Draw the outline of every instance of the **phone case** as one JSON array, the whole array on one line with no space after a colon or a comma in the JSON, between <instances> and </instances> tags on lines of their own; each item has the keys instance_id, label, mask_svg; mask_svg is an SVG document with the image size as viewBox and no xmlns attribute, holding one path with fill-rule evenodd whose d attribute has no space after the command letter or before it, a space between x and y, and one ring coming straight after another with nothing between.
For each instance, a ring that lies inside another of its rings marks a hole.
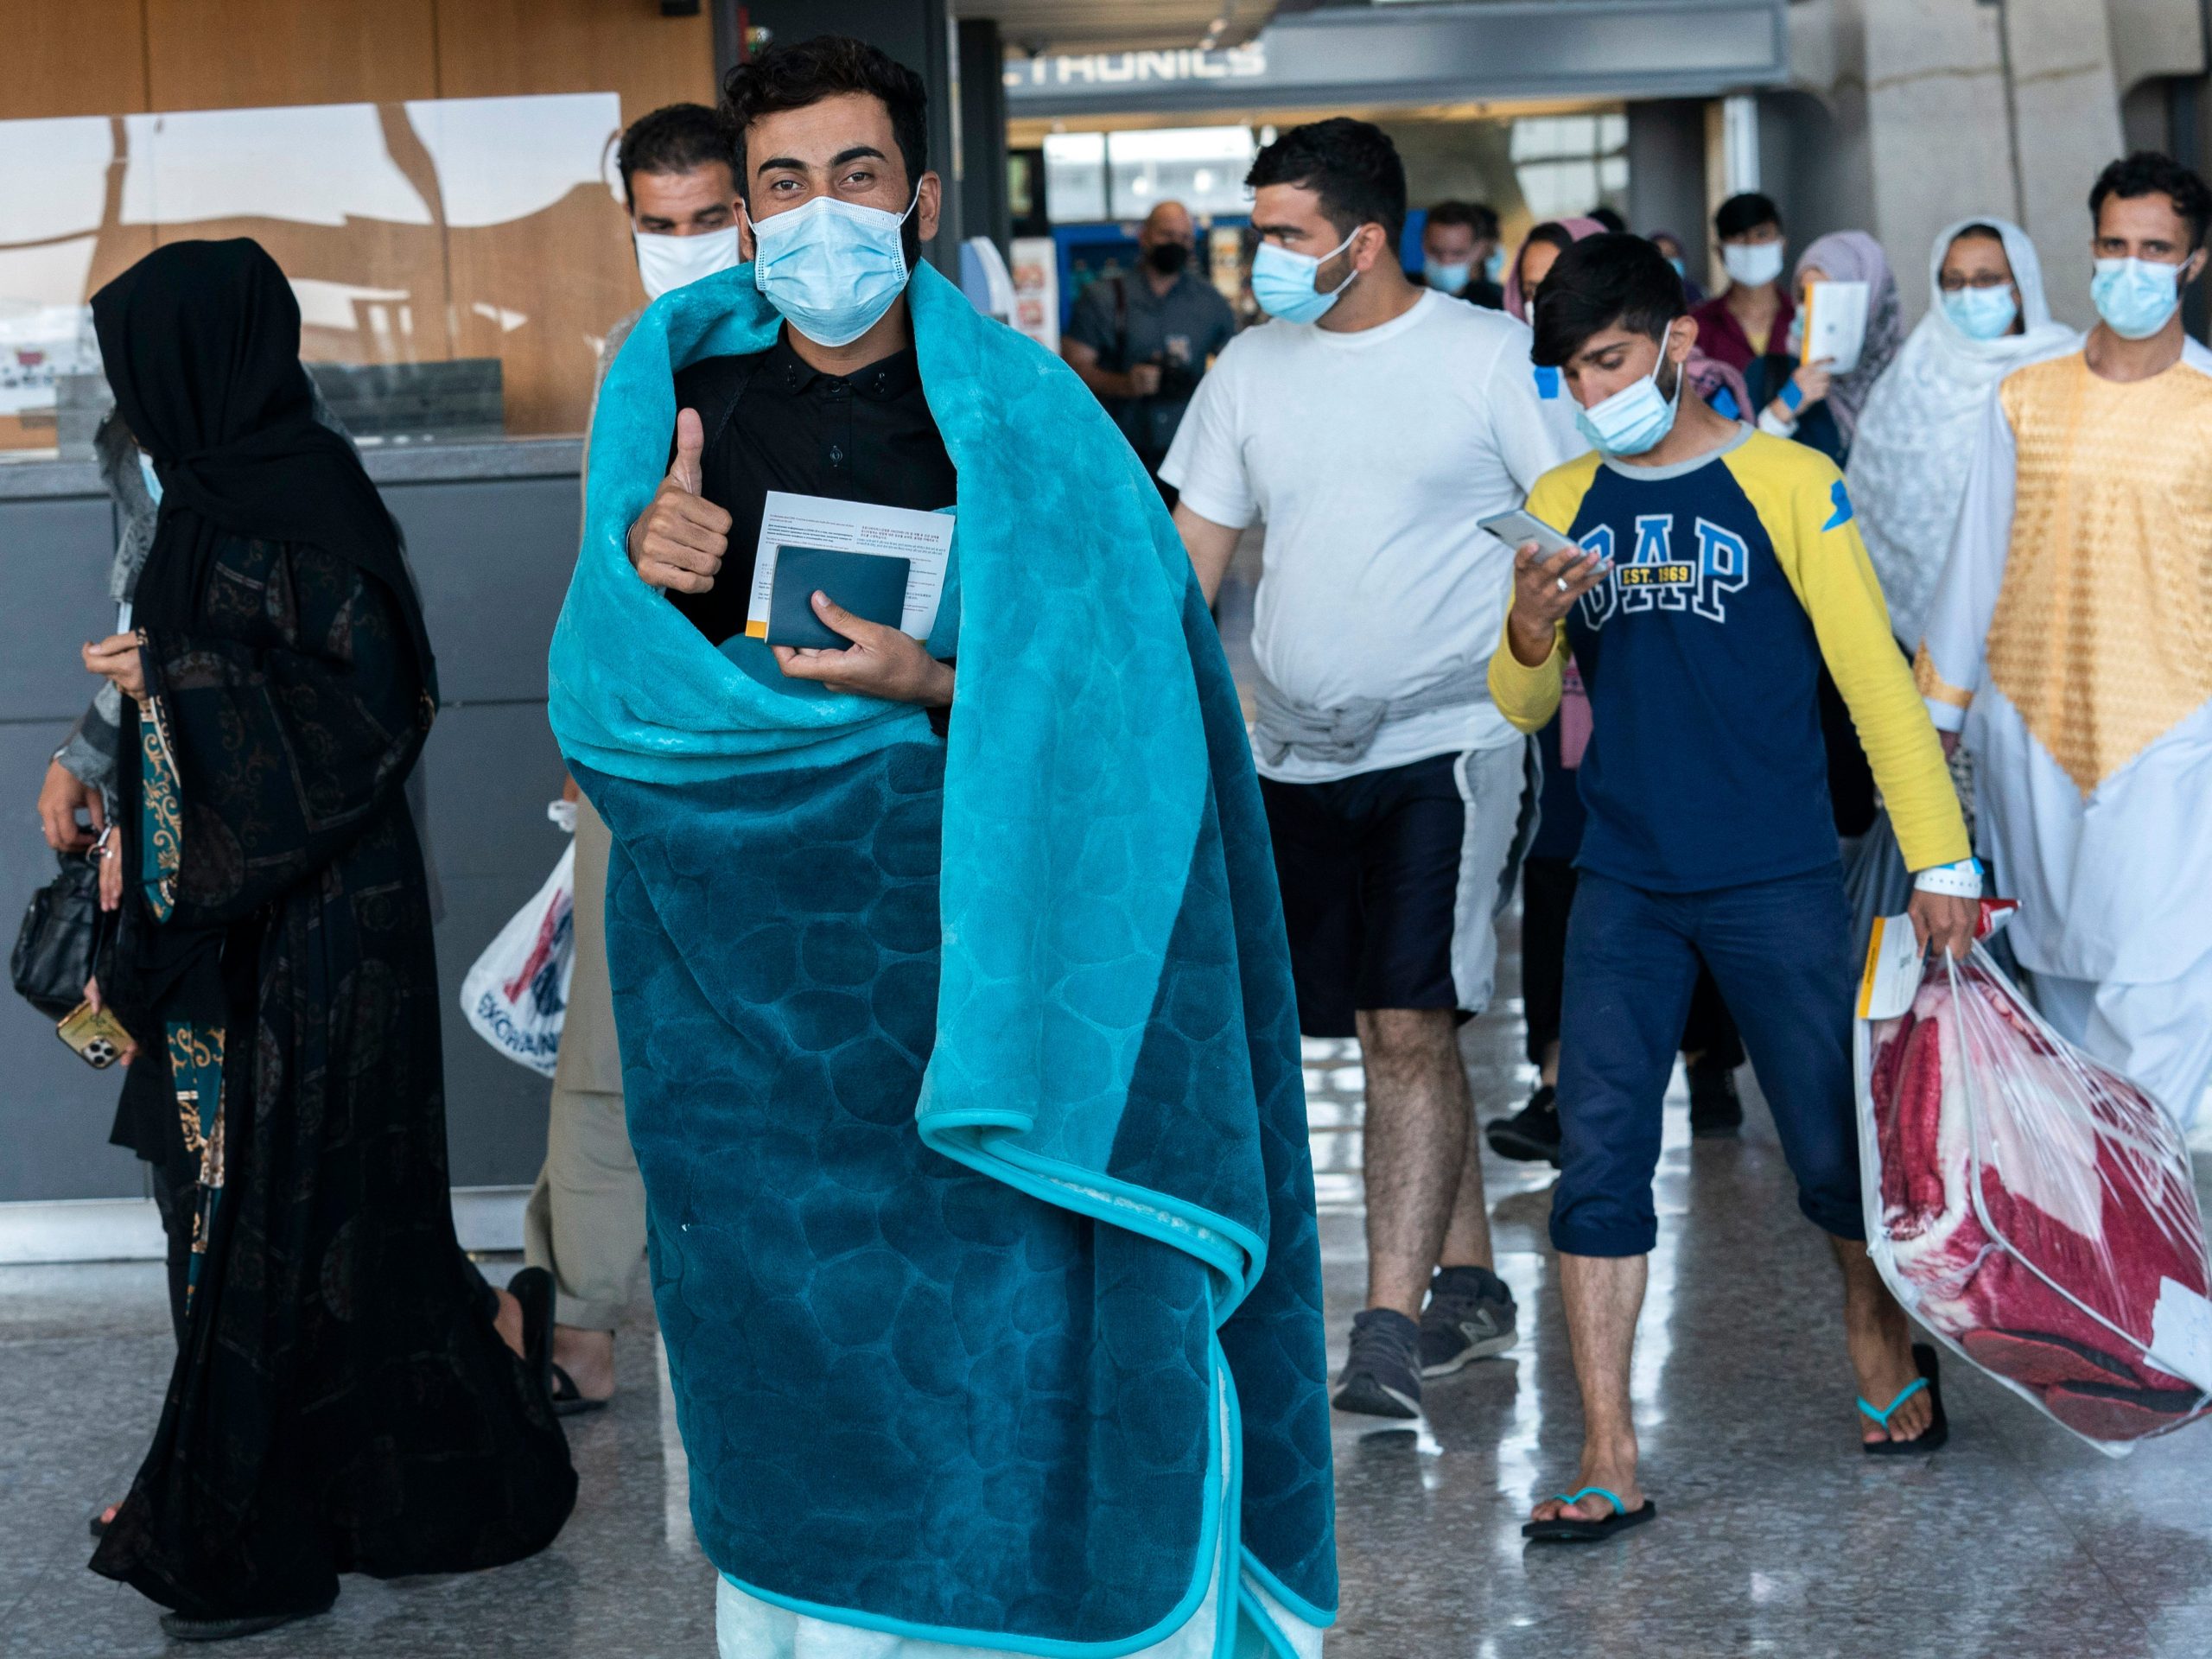
<instances>
[{"instance_id":1,"label":"phone case","mask_svg":"<svg viewBox=\"0 0 2212 1659\"><path fill-rule=\"evenodd\" d=\"M1523 511L1514 511L1491 516L1478 521L1479 526L1513 548L1533 540L1544 557L1553 557L1562 552L1578 550L1578 544Z\"/></svg>"},{"instance_id":2,"label":"phone case","mask_svg":"<svg viewBox=\"0 0 2212 1659\"><path fill-rule=\"evenodd\" d=\"M109 1008L93 1009L88 1002L82 1002L56 1025L57 1035L94 1069L105 1069L113 1065L134 1039Z\"/></svg>"}]
</instances>

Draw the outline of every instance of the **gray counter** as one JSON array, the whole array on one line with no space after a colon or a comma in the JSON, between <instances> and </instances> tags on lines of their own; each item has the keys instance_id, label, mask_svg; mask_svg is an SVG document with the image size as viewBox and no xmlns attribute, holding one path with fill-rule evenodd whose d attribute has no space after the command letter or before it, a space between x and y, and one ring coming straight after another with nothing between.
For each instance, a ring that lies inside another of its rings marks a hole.
<instances>
[{"instance_id":1,"label":"gray counter","mask_svg":"<svg viewBox=\"0 0 2212 1659\"><path fill-rule=\"evenodd\" d=\"M404 532L423 593L445 704L425 752L433 842L448 909L438 932L452 1179L457 1186L529 1182L543 1153L547 1082L492 1052L462 1021L456 1005L461 976L503 922L536 892L565 844L543 810L562 788L562 766L545 721L547 647L572 566L579 527L579 440L370 447L364 458ZM80 643L111 631L105 587L116 534L111 509L91 463L48 461L0 464L0 931L10 944L27 899L54 871L36 818L35 797L48 760L93 689L78 658ZM54 1035L50 1023L8 990L0 994L0 1201L137 1196L145 1189L134 1158L107 1145L119 1077L88 1070Z\"/></svg>"},{"instance_id":2,"label":"gray counter","mask_svg":"<svg viewBox=\"0 0 2212 1659\"><path fill-rule=\"evenodd\" d=\"M575 480L581 470L582 440L575 437L512 439L494 442L362 444L361 451L367 471L378 484L521 479L563 476ZM0 461L0 501L104 495L95 464L91 459Z\"/></svg>"}]
</instances>

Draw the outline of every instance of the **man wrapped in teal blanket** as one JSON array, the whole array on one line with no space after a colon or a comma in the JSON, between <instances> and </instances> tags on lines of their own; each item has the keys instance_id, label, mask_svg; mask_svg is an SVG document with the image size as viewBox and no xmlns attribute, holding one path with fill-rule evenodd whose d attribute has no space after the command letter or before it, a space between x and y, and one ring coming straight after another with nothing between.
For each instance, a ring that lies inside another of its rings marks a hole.
<instances>
[{"instance_id":1,"label":"man wrapped in teal blanket","mask_svg":"<svg viewBox=\"0 0 2212 1659\"><path fill-rule=\"evenodd\" d=\"M632 569L625 539L667 470L679 369L773 345L781 322L747 264L672 292L647 310L608 372L594 421L584 544L551 651L551 721L573 772L613 830L607 926L631 1132L650 1200L652 1264L702 1545L726 1580L723 1625L814 1620L895 1633L911 1643L1041 1655L1315 1655L1337 1597L1319 1270L1294 997L1264 820L1235 686L1179 539L1139 461L1073 372L922 267L905 289L925 400L958 476L954 569L930 652L958 663L948 738L918 709L787 678L765 644L738 635L718 648Z\"/></svg>"}]
</instances>

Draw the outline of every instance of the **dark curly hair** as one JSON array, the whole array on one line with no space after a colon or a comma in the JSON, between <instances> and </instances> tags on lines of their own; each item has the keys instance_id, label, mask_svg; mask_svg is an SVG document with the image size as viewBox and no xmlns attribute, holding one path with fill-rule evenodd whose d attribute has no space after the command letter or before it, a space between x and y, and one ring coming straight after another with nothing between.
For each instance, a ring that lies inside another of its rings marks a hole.
<instances>
[{"instance_id":1,"label":"dark curly hair","mask_svg":"<svg viewBox=\"0 0 2212 1659\"><path fill-rule=\"evenodd\" d=\"M1564 366L1594 334L1614 327L1662 340L1674 321L1689 313L1681 280L1654 244L1645 238L1620 232L1588 235L1563 251L1543 280L1541 303L1535 308L1533 360L1541 366Z\"/></svg>"},{"instance_id":2,"label":"dark curly hair","mask_svg":"<svg viewBox=\"0 0 2212 1659\"><path fill-rule=\"evenodd\" d=\"M1501 234L1497 213L1489 207L1454 199L1438 202L1427 210L1424 225L1440 226L1459 226L1469 228L1478 240L1497 241Z\"/></svg>"},{"instance_id":3,"label":"dark curly hair","mask_svg":"<svg viewBox=\"0 0 2212 1659\"><path fill-rule=\"evenodd\" d=\"M1408 194L1403 164L1390 138L1373 124L1338 116L1292 128L1259 152L1244 182L1250 188L1286 184L1313 189L1319 199L1319 210L1342 237L1349 237L1358 226L1373 222L1383 227L1392 251L1398 245L1406 215Z\"/></svg>"},{"instance_id":4,"label":"dark curly hair","mask_svg":"<svg viewBox=\"0 0 2212 1659\"><path fill-rule=\"evenodd\" d=\"M1716 236L1724 242L1770 224L1780 228L1783 221L1777 207L1770 197L1757 192L1742 192L1726 198L1715 212L1713 222Z\"/></svg>"},{"instance_id":5,"label":"dark curly hair","mask_svg":"<svg viewBox=\"0 0 2212 1659\"><path fill-rule=\"evenodd\" d=\"M823 35L785 46L771 47L758 56L731 69L723 84L721 113L733 135L741 194L747 194L745 133L750 123L763 116L804 108L830 97L855 93L874 97L887 107L911 193L928 168L926 90L919 75L871 44L847 35Z\"/></svg>"},{"instance_id":6,"label":"dark curly hair","mask_svg":"<svg viewBox=\"0 0 2212 1659\"><path fill-rule=\"evenodd\" d=\"M2203 245L2212 218L2212 191L2198 174L2163 153L2142 149L2109 164L2099 175L2089 196L2093 227L2105 201L2111 197L2130 200L2161 193L2171 198L2175 212L2190 226L2190 251Z\"/></svg>"},{"instance_id":7,"label":"dark curly hair","mask_svg":"<svg viewBox=\"0 0 2212 1659\"><path fill-rule=\"evenodd\" d=\"M716 111L699 104L681 103L658 108L638 118L623 133L616 155L626 202L629 201L633 173L681 174L716 162L730 168L734 178L737 168L729 131Z\"/></svg>"}]
</instances>

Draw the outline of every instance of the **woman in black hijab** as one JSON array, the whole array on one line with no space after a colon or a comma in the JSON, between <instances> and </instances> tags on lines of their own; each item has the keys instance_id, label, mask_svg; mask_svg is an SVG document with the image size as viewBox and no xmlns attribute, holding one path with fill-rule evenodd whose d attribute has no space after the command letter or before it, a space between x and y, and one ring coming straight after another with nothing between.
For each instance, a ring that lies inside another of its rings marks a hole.
<instances>
[{"instance_id":1,"label":"woman in black hijab","mask_svg":"<svg viewBox=\"0 0 2212 1659\"><path fill-rule=\"evenodd\" d=\"M396 528L349 445L313 421L295 296L275 262L244 239L166 245L93 296L94 321L118 410L160 480L161 518L135 596L136 634L91 649L86 659L124 689L123 923L105 995L137 1041L118 1135L181 1182L186 1309L179 1355L152 1449L91 1564L166 1606L169 1634L199 1640L249 1633L328 1608L345 1571L384 1576L488 1567L533 1554L556 1535L573 1504L576 1480L546 1392L550 1286L520 1277L512 1296L491 1291L461 1252L451 1225L431 917L419 847L403 791L436 710L435 666Z\"/></svg>"}]
</instances>

